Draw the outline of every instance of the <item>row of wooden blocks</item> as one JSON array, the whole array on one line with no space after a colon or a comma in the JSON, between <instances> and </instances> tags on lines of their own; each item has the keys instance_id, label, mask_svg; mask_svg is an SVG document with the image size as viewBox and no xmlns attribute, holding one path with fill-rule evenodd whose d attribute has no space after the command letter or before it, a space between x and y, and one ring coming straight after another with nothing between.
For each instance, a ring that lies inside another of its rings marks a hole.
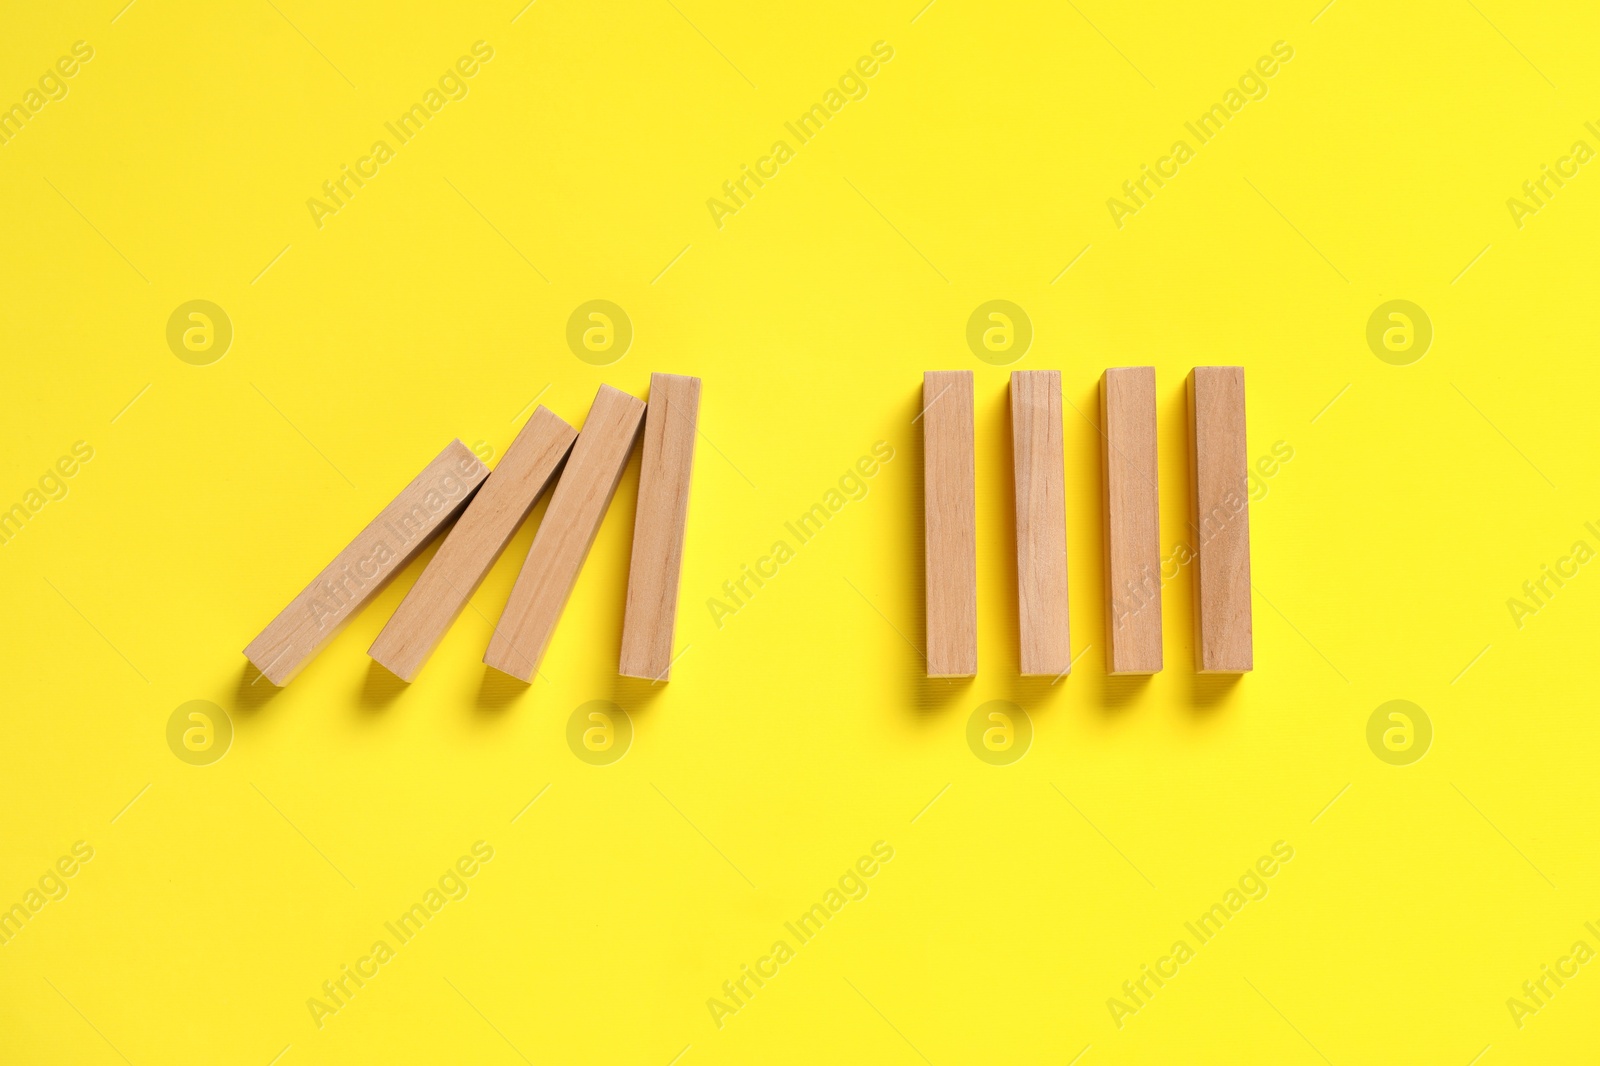
<instances>
[{"instance_id":1,"label":"row of wooden blocks","mask_svg":"<svg viewBox=\"0 0 1600 1066\"><path fill-rule=\"evenodd\" d=\"M1242 673L1253 667L1244 381L1242 366L1195 367L1188 380L1190 423L1191 547L1195 567L1197 666L1205 673ZM1163 666L1155 378L1153 366L1106 369L1101 381L1102 499L1104 521L1107 664L1111 674L1152 674ZM929 677L969 677L977 673L977 599L973 372L933 370L923 376L927 672ZM1062 387L1059 371L1018 371L1010 376L1010 407L1013 446L1021 675L1061 677L1070 670Z\"/></svg>"},{"instance_id":2,"label":"row of wooden blocks","mask_svg":"<svg viewBox=\"0 0 1600 1066\"><path fill-rule=\"evenodd\" d=\"M441 546L369 649L370 657L406 682L413 680L548 487L556 487L484 657L484 663L527 682L535 675L643 427L644 444L619 666L620 674L664 682L669 676L701 383L699 378L653 373L648 403L608 386L601 386L580 433L542 405L535 410L492 473L457 439L424 468L245 649L245 656L271 683L284 686L401 569L459 517Z\"/></svg>"}]
</instances>

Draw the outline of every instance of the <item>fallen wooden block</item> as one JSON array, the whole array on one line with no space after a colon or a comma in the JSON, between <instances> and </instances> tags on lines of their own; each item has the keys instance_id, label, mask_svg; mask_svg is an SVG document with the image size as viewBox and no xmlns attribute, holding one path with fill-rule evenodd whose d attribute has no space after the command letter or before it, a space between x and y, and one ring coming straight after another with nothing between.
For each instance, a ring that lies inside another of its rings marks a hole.
<instances>
[{"instance_id":1,"label":"fallen wooden block","mask_svg":"<svg viewBox=\"0 0 1600 1066\"><path fill-rule=\"evenodd\" d=\"M602 384L572 451L483 660L488 665L527 682L534 676L617 487L637 437L646 406L643 401Z\"/></svg>"},{"instance_id":2,"label":"fallen wooden block","mask_svg":"<svg viewBox=\"0 0 1600 1066\"><path fill-rule=\"evenodd\" d=\"M1163 666L1156 428L1155 370L1152 366L1107 369L1102 379L1103 489L1106 563L1108 672L1114 674L1152 674Z\"/></svg>"},{"instance_id":3,"label":"fallen wooden block","mask_svg":"<svg viewBox=\"0 0 1600 1066\"><path fill-rule=\"evenodd\" d=\"M544 407L539 405L370 648L368 655L404 681L411 682L448 631L550 483L577 435L575 429Z\"/></svg>"},{"instance_id":4,"label":"fallen wooden block","mask_svg":"<svg viewBox=\"0 0 1600 1066\"><path fill-rule=\"evenodd\" d=\"M1253 669L1252 624L1244 371L1240 366L1194 367L1188 382L1191 437L1191 489L1193 534L1196 541L1196 630L1198 670L1207 673L1241 673Z\"/></svg>"},{"instance_id":5,"label":"fallen wooden block","mask_svg":"<svg viewBox=\"0 0 1600 1066\"><path fill-rule=\"evenodd\" d=\"M925 569L927 649L926 661L928 677L969 677L977 673L977 630L974 425L974 385L972 371L926 371L923 386Z\"/></svg>"},{"instance_id":6,"label":"fallen wooden block","mask_svg":"<svg viewBox=\"0 0 1600 1066\"><path fill-rule=\"evenodd\" d=\"M1021 675L1058 677L1070 671L1071 659L1068 596L1064 450L1060 371L1014 371L1010 378L1010 400L1013 444Z\"/></svg>"},{"instance_id":7,"label":"fallen wooden block","mask_svg":"<svg viewBox=\"0 0 1600 1066\"><path fill-rule=\"evenodd\" d=\"M701 383L700 378L652 373L644 431L643 453L619 666L620 675L659 681L669 680L692 466L696 440Z\"/></svg>"},{"instance_id":8,"label":"fallen wooden block","mask_svg":"<svg viewBox=\"0 0 1600 1066\"><path fill-rule=\"evenodd\" d=\"M431 542L465 506L488 475L488 470L462 442L455 439L421 471L243 651L250 662L274 685L283 686L412 558Z\"/></svg>"}]
</instances>

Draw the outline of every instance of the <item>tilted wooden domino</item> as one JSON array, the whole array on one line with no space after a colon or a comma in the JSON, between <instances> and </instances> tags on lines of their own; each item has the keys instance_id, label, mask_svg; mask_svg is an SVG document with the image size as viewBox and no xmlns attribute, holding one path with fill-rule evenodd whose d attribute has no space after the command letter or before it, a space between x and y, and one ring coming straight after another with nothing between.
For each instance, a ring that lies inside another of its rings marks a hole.
<instances>
[{"instance_id":1,"label":"tilted wooden domino","mask_svg":"<svg viewBox=\"0 0 1600 1066\"><path fill-rule=\"evenodd\" d=\"M421 471L243 651L251 663L274 685L283 686L332 639L364 604L371 600L404 565L430 543L465 506L488 475L488 470L461 441L455 439Z\"/></svg>"},{"instance_id":2,"label":"tilted wooden domino","mask_svg":"<svg viewBox=\"0 0 1600 1066\"><path fill-rule=\"evenodd\" d=\"M643 453L618 673L654 681L668 681L673 657L673 643L701 385L700 378L652 373L643 437Z\"/></svg>"},{"instance_id":3,"label":"tilted wooden domino","mask_svg":"<svg viewBox=\"0 0 1600 1066\"><path fill-rule=\"evenodd\" d=\"M1147 366L1106 369L1102 380L1103 490L1106 566L1108 672L1114 674L1152 674L1163 666L1157 465L1155 369Z\"/></svg>"},{"instance_id":4,"label":"tilted wooden domino","mask_svg":"<svg viewBox=\"0 0 1600 1066\"><path fill-rule=\"evenodd\" d=\"M976 519L974 437L974 385L972 371L926 371L923 388L925 565L927 652L928 677L970 677L977 673Z\"/></svg>"},{"instance_id":5,"label":"tilted wooden domino","mask_svg":"<svg viewBox=\"0 0 1600 1066\"><path fill-rule=\"evenodd\" d=\"M643 401L602 384L572 451L483 660L486 664L527 682L534 677L617 487L638 434L646 406Z\"/></svg>"},{"instance_id":6,"label":"tilted wooden domino","mask_svg":"<svg viewBox=\"0 0 1600 1066\"><path fill-rule=\"evenodd\" d=\"M1064 450L1060 371L1014 371L1009 379L1013 447L1020 648L1021 675L1058 677L1070 671L1071 659L1068 596Z\"/></svg>"},{"instance_id":7,"label":"tilted wooden domino","mask_svg":"<svg viewBox=\"0 0 1600 1066\"><path fill-rule=\"evenodd\" d=\"M550 483L577 436L575 429L544 407L538 406L370 648L368 655L403 680L411 682L447 632Z\"/></svg>"},{"instance_id":8,"label":"tilted wooden domino","mask_svg":"<svg viewBox=\"0 0 1600 1066\"><path fill-rule=\"evenodd\" d=\"M1196 658L1199 671L1207 673L1241 673L1253 669L1251 584L1244 371L1240 366L1194 367L1188 383L1191 438L1191 512L1196 555Z\"/></svg>"}]
</instances>

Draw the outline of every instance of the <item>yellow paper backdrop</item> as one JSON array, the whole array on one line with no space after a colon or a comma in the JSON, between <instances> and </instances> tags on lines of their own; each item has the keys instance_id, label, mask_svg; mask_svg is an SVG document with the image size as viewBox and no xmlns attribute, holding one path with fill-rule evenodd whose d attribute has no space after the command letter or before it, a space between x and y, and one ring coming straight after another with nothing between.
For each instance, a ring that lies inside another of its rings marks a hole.
<instances>
[{"instance_id":1,"label":"yellow paper backdrop","mask_svg":"<svg viewBox=\"0 0 1600 1066\"><path fill-rule=\"evenodd\" d=\"M748 1062L1565 1063L1591 1059L1600 989L1593 651L1600 597L1594 282L1600 199L1596 15L1583 4L1319 2L747 5L701 0L322 5L296 0L71 0L9 8L0 45L0 159L5 412L0 439L0 593L5 609L0 908L0 1059L17 1063ZM238 650L443 445L455 436L496 461L536 399L577 425L601 382L644 396L652 370L701 375L704 391L672 681L654 687L615 676L638 468L632 462L536 680L524 688L479 663L543 505L413 685L397 685L364 652L423 565L417 561L283 692L253 681ZM1106 677L1096 384L1105 366L1154 363L1158 372L1163 556L1189 541L1183 378L1194 364L1246 366L1250 454L1272 471L1252 485L1255 672L1234 683L1193 673L1192 568L1173 563L1164 592L1166 671L1144 682ZM1074 672L1057 683L1018 678L1006 375L1040 367L1063 372ZM980 674L969 683L922 676L920 374L976 371ZM568 320L593 299L616 304L633 334L625 352L583 348ZM821 502L831 518L803 545L784 525ZM760 564L771 575L733 600L723 588ZM388 927L416 904L426 923L402 937ZM993 299L1017 306L1007 320L969 319ZM818 904L824 926L789 928Z\"/></svg>"}]
</instances>

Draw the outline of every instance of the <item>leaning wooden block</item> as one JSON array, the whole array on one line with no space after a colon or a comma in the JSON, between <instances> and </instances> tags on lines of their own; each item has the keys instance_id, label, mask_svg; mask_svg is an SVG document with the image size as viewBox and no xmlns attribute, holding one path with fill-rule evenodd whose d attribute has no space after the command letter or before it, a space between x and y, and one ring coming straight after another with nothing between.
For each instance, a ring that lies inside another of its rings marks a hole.
<instances>
[{"instance_id":1,"label":"leaning wooden block","mask_svg":"<svg viewBox=\"0 0 1600 1066\"><path fill-rule=\"evenodd\" d=\"M1163 666L1156 429L1155 369L1151 366L1107 369L1102 380L1103 490L1108 621L1107 626L1109 672L1113 674L1152 674Z\"/></svg>"},{"instance_id":2,"label":"leaning wooden block","mask_svg":"<svg viewBox=\"0 0 1600 1066\"><path fill-rule=\"evenodd\" d=\"M669 680L691 474L696 439L701 383L700 378L652 373L644 431L643 454L619 667L621 675L659 681Z\"/></svg>"},{"instance_id":3,"label":"leaning wooden block","mask_svg":"<svg viewBox=\"0 0 1600 1066\"><path fill-rule=\"evenodd\" d=\"M489 471L463 443L456 439L426 466L243 651L247 658L273 685L285 685L371 599L465 507Z\"/></svg>"},{"instance_id":4,"label":"leaning wooden block","mask_svg":"<svg viewBox=\"0 0 1600 1066\"><path fill-rule=\"evenodd\" d=\"M435 649L552 480L577 435L575 429L544 407L539 405L371 647L368 655L400 678L410 683Z\"/></svg>"},{"instance_id":5,"label":"leaning wooden block","mask_svg":"<svg viewBox=\"0 0 1600 1066\"><path fill-rule=\"evenodd\" d=\"M1249 545L1248 483L1243 368L1236 366L1194 367L1188 383L1190 425L1192 437L1191 466L1192 533L1196 541L1196 629L1198 669L1204 673L1245 673L1253 668L1251 587Z\"/></svg>"},{"instance_id":6,"label":"leaning wooden block","mask_svg":"<svg viewBox=\"0 0 1600 1066\"><path fill-rule=\"evenodd\" d=\"M929 677L967 677L977 674L977 617L974 428L974 383L971 371L925 372L923 390L925 559L927 672Z\"/></svg>"},{"instance_id":7,"label":"leaning wooden block","mask_svg":"<svg viewBox=\"0 0 1600 1066\"><path fill-rule=\"evenodd\" d=\"M1053 371L1013 371L1010 380L1015 496L1020 649L1021 675L1060 677L1071 669L1068 597L1064 451L1060 372Z\"/></svg>"},{"instance_id":8,"label":"leaning wooden block","mask_svg":"<svg viewBox=\"0 0 1600 1066\"><path fill-rule=\"evenodd\" d=\"M592 406L484 656L484 663L527 682L534 676L617 487L639 431L646 404L609 386L602 385Z\"/></svg>"}]
</instances>

